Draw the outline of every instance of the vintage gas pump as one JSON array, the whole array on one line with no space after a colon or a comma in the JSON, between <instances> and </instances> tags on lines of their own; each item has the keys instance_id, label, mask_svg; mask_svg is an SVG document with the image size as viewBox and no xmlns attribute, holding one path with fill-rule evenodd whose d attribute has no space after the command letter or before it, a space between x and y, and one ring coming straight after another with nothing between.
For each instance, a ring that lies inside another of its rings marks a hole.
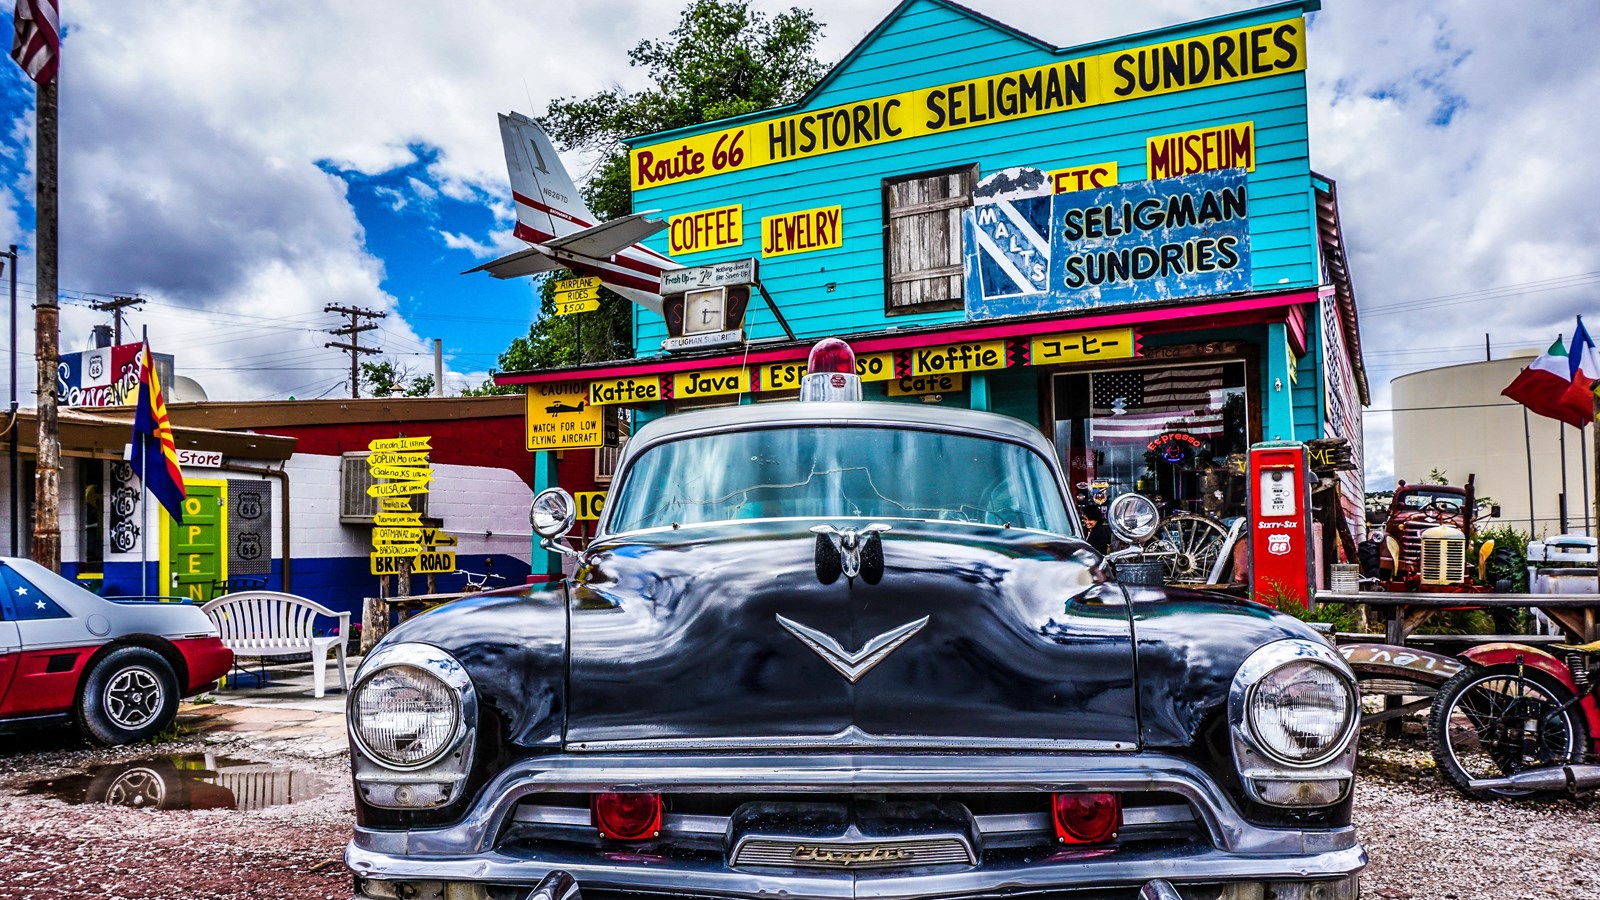
<instances>
[{"instance_id":1,"label":"vintage gas pump","mask_svg":"<svg viewBox=\"0 0 1600 900\"><path fill-rule=\"evenodd\" d=\"M1272 441L1253 445L1249 450L1248 465L1250 544L1250 594L1253 599L1276 607L1282 597L1290 597L1308 608L1313 584L1313 558L1311 514L1311 482L1307 449L1303 443L1291 441Z\"/></svg>"}]
</instances>

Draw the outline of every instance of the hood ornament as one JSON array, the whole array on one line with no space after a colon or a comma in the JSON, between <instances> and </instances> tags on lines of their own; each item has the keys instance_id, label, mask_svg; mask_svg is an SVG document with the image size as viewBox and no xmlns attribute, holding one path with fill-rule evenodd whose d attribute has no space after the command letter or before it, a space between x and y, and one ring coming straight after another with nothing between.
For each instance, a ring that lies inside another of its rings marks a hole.
<instances>
[{"instance_id":1,"label":"hood ornament","mask_svg":"<svg viewBox=\"0 0 1600 900\"><path fill-rule=\"evenodd\" d=\"M883 575L884 561L880 534L892 530L890 525L874 522L859 530L852 528L837 529L825 524L813 526L810 530L816 535L814 558L817 577L822 584L832 584L841 575L852 580L859 576L868 584L877 584Z\"/></svg>"},{"instance_id":2,"label":"hood ornament","mask_svg":"<svg viewBox=\"0 0 1600 900\"><path fill-rule=\"evenodd\" d=\"M777 614L778 622L849 681L855 683L891 653L922 629L931 617L925 616L872 638L854 653L848 652L831 636L793 621Z\"/></svg>"}]
</instances>

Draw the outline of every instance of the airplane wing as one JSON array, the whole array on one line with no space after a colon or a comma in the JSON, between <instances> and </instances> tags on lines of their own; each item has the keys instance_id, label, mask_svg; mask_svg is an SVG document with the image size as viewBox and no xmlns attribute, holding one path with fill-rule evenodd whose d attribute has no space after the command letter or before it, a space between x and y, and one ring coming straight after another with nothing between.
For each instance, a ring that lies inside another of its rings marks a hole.
<instances>
[{"instance_id":1,"label":"airplane wing","mask_svg":"<svg viewBox=\"0 0 1600 900\"><path fill-rule=\"evenodd\" d=\"M547 252L537 246L502 257L468 270L461 274L468 274L484 271L499 279L514 278L564 268L564 264L551 258Z\"/></svg>"},{"instance_id":2,"label":"airplane wing","mask_svg":"<svg viewBox=\"0 0 1600 900\"><path fill-rule=\"evenodd\" d=\"M565 236L555 238L545 243L546 247L577 255L603 260L649 236L666 228L669 223L645 217L657 210L653 210L620 217Z\"/></svg>"}]
</instances>

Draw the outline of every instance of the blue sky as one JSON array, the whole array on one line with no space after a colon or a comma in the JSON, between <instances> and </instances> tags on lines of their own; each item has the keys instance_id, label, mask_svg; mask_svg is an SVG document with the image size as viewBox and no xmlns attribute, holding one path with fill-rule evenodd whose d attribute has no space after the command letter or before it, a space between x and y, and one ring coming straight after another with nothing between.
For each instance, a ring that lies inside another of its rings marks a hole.
<instances>
[{"instance_id":1,"label":"blue sky","mask_svg":"<svg viewBox=\"0 0 1600 900\"><path fill-rule=\"evenodd\" d=\"M255 399L344 394L348 360L323 346L340 320L321 311L330 303L388 311L377 339L390 360L419 373L431 371L429 340L443 338L449 389L479 384L506 343L525 332L534 309L530 285L457 273L516 249L496 112L543 112L553 98L644 86L626 54L639 41L667 36L683 5L645 0L463 0L442 17L436 5L353 0L318 6L315 28L270 0L197 5L189 0L65 0L68 36L61 77L62 347L78 350L105 316L88 311L83 299L136 292L149 302L130 317L216 398ZM1479 358L1487 330L1498 348L1545 347L1585 309L1600 317L1600 207L1592 202L1593 138L1600 124L1600 5L1569 0L1534 0L1516 5L1395 3L1390 0L1331 0L1310 16L1308 90L1312 167L1337 182L1374 402L1367 414L1369 477L1376 484L1390 479L1388 380L1406 372ZM1067 17L1034 0L966 0L977 11L1059 45L1079 44L1262 4L1254 0L1081 0ZM14 65L0 65L0 241L23 247L22 396L31 403L32 91ZM829 63L842 57L894 6L893 0L806 2L826 28L819 56ZM769 14L791 4L753 0ZM581 179L582 159L566 164Z\"/></svg>"}]
</instances>

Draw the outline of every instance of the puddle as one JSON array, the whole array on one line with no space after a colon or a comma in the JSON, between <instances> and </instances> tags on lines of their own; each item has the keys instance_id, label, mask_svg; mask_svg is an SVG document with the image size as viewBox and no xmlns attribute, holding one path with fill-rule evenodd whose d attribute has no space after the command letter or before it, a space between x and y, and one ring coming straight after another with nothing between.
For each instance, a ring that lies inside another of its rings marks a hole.
<instances>
[{"instance_id":1,"label":"puddle","mask_svg":"<svg viewBox=\"0 0 1600 900\"><path fill-rule=\"evenodd\" d=\"M88 771L35 782L25 787L26 794L54 797L73 804L98 804L168 810L228 809L246 811L303 802L326 793L328 785L322 778L308 771L209 754L175 754L94 767Z\"/></svg>"}]
</instances>

